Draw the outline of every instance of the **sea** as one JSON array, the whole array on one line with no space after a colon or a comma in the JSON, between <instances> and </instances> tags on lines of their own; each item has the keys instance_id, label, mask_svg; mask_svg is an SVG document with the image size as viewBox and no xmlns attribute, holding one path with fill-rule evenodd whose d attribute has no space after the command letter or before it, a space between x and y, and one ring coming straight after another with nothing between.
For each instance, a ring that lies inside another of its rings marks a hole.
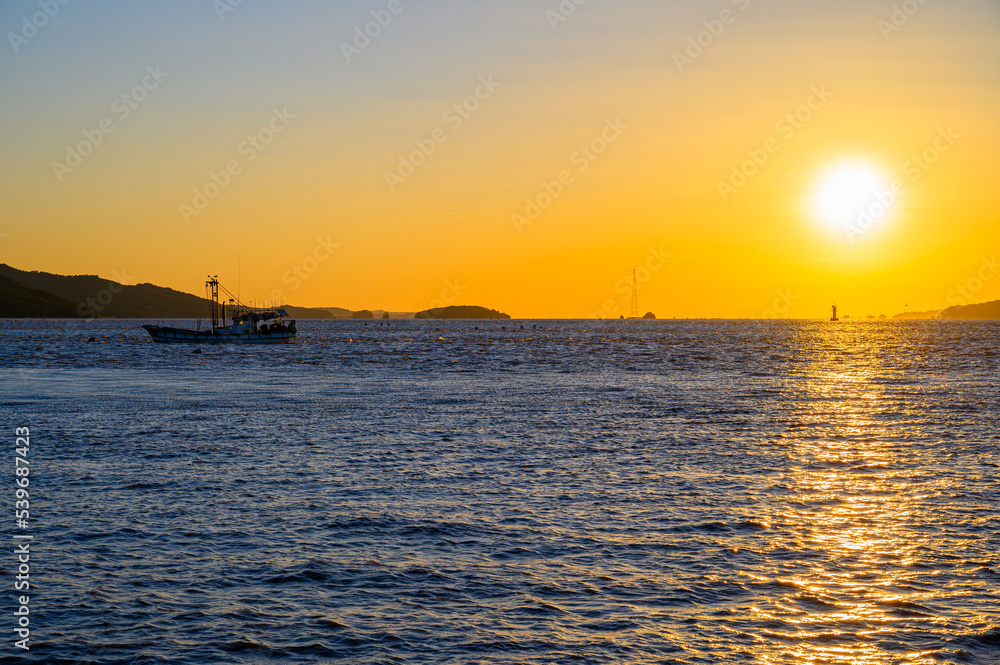
<instances>
[{"instance_id":1,"label":"sea","mask_svg":"<svg viewBox=\"0 0 1000 665\"><path fill-rule=\"evenodd\" d=\"M299 337L291 345L202 347L153 344L138 321L6 321L0 327L0 413L7 453L0 480L9 545L0 558L0 662L62 664L445 663L449 664L696 663L1000 663L1000 387L1000 322L924 321L299 321ZM16 428L29 428L28 446L17 443ZM17 591L18 574L30 575L29 588ZM27 506L31 515L18 524L15 510Z\"/></svg>"}]
</instances>

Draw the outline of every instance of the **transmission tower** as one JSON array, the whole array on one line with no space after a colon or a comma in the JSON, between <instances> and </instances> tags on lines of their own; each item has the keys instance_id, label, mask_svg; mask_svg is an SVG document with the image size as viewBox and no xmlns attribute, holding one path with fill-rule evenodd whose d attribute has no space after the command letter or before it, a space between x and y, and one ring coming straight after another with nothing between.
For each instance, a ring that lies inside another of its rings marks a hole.
<instances>
[{"instance_id":1,"label":"transmission tower","mask_svg":"<svg viewBox=\"0 0 1000 665\"><path fill-rule=\"evenodd\" d=\"M631 313L630 317L634 319L639 317L639 312L637 292L637 285L636 272L634 269L633 274L633 284L631 306Z\"/></svg>"}]
</instances>

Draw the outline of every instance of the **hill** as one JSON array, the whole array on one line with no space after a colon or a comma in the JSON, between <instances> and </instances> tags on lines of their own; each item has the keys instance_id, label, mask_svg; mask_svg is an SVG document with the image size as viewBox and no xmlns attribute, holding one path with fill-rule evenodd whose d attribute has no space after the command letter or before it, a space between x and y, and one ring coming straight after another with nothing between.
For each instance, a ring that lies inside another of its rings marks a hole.
<instances>
[{"instance_id":1,"label":"hill","mask_svg":"<svg viewBox=\"0 0 1000 665\"><path fill-rule=\"evenodd\" d=\"M993 301L985 303L961 306L954 306L944 310L939 317L943 319L1000 319L1000 301Z\"/></svg>"},{"instance_id":2,"label":"hill","mask_svg":"<svg viewBox=\"0 0 1000 665\"><path fill-rule=\"evenodd\" d=\"M317 309L323 309L327 311L331 314L331 318L338 319L352 319L354 312L350 310L338 307L323 307Z\"/></svg>"},{"instance_id":3,"label":"hill","mask_svg":"<svg viewBox=\"0 0 1000 665\"><path fill-rule=\"evenodd\" d=\"M941 310L921 312L908 312L895 315L892 319L899 320L932 319L968 320L1000 319L1000 301L993 301L984 303L956 306Z\"/></svg>"},{"instance_id":4,"label":"hill","mask_svg":"<svg viewBox=\"0 0 1000 665\"><path fill-rule=\"evenodd\" d=\"M511 316L494 310L476 306L450 306L452 307L439 308L418 312L413 318L418 319L447 320L471 320L475 319L492 320L511 319Z\"/></svg>"},{"instance_id":5,"label":"hill","mask_svg":"<svg viewBox=\"0 0 1000 665\"><path fill-rule=\"evenodd\" d=\"M299 319L322 319L326 320L338 318L328 310L324 308L310 308L289 306L285 305L284 308L292 318Z\"/></svg>"},{"instance_id":6,"label":"hill","mask_svg":"<svg viewBox=\"0 0 1000 665\"><path fill-rule=\"evenodd\" d=\"M128 286L93 275L66 276L36 271L22 271L0 263L0 274L18 283L24 287L50 293L73 304L75 315L87 317L96 316L114 318L197 318L206 316L209 309L208 301L200 297L147 283L133 286Z\"/></svg>"},{"instance_id":7,"label":"hill","mask_svg":"<svg viewBox=\"0 0 1000 665\"><path fill-rule=\"evenodd\" d=\"M79 318L73 303L45 291L27 288L6 276L0 275L0 317L7 318Z\"/></svg>"},{"instance_id":8,"label":"hill","mask_svg":"<svg viewBox=\"0 0 1000 665\"><path fill-rule=\"evenodd\" d=\"M129 286L94 275L67 276L37 271L24 271L0 263L0 276L7 279L2 288L4 299L0 300L0 318L43 317L90 317L156 319L193 319L206 317L209 313L209 301L205 298L148 283ZM295 319L353 319L357 313L347 309L336 307L305 308L286 305L285 309ZM412 318L412 313L392 312L390 318ZM378 309L373 314L380 319L385 312ZM34 311L38 314L21 313Z\"/></svg>"}]
</instances>

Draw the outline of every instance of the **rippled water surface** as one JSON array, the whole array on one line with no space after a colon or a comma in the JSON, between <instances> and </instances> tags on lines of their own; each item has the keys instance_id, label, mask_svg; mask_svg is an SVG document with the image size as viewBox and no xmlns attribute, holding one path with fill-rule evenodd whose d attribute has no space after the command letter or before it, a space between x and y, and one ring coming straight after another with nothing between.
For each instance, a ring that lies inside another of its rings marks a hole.
<instances>
[{"instance_id":1,"label":"rippled water surface","mask_svg":"<svg viewBox=\"0 0 1000 665\"><path fill-rule=\"evenodd\" d=\"M31 427L32 650L14 650L14 592L9 583L0 630L6 638L0 662L75 663L1000 663L1000 419L996 323L504 322L300 322L300 340L288 346L205 348L154 345L133 322L7 322L0 338L0 412L11 450L14 426ZM6 493L13 503L13 465L8 451ZM10 578L17 563L9 553L4 564Z\"/></svg>"}]
</instances>

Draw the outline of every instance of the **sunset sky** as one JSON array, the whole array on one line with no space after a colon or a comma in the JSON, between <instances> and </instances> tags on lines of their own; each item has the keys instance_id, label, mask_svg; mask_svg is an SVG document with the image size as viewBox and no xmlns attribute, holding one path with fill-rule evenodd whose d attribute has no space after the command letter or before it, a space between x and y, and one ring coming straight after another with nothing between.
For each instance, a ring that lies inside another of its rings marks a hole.
<instances>
[{"instance_id":1,"label":"sunset sky","mask_svg":"<svg viewBox=\"0 0 1000 665\"><path fill-rule=\"evenodd\" d=\"M1000 6L995 0L814 0L563 0L438 0L85 2L8 0L0 6L4 43L0 49L0 261L18 268L153 283L199 294L209 272L250 298L282 297L288 304L414 311L445 303L485 305L523 318L629 315L631 271L641 269L640 308L667 317L821 317L834 302L853 317L933 309L1000 298L1000 191L995 160L1000 153ZM860 205L876 213L867 225L848 219Z\"/></svg>"}]
</instances>

